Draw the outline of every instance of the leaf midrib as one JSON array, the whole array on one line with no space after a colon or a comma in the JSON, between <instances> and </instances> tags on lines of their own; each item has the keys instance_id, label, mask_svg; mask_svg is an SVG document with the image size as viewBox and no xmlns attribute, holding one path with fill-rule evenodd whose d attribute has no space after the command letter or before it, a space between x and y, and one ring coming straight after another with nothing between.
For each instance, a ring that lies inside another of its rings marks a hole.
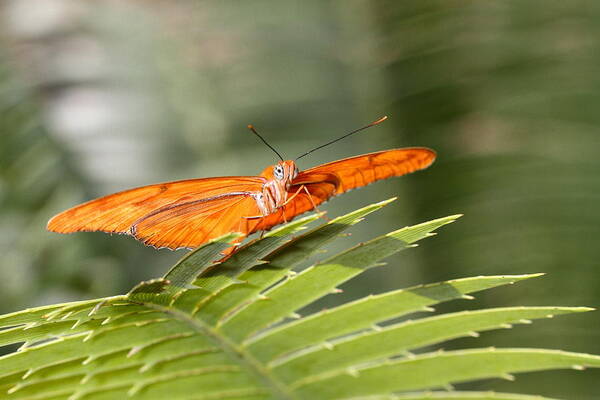
<instances>
[{"instance_id":1,"label":"leaf midrib","mask_svg":"<svg viewBox=\"0 0 600 400\"><path fill-rule=\"evenodd\" d=\"M158 304L150 303L141 303L145 306L151 309L162 312L172 317L190 325L194 330L208 337L226 353L231 356L255 376L261 380L275 398L285 400L298 400L286 386L281 384L277 378L259 361L255 358L245 349L218 332L215 328L205 323L205 322L177 309L166 307Z\"/></svg>"}]
</instances>

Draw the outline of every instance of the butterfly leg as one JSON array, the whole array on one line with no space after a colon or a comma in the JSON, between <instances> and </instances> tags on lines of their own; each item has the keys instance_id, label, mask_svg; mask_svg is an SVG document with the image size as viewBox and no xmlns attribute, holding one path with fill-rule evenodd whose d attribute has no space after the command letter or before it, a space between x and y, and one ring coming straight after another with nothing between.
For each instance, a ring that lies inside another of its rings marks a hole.
<instances>
[{"instance_id":1,"label":"butterfly leg","mask_svg":"<svg viewBox=\"0 0 600 400\"><path fill-rule=\"evenodd\" d=\"M313 209L320 213L322 213L317 206L314 201L310 193L305 185L301 185L301 189L303 189L307 195L313 207ZM328 222L331 220L324 214L320 217L323 218Z\"/></svg>"},{"instance_id":2,"label":"butterfly leg","mask_svg":"<svg viewBox=\"0 0 600 400\"><path fill-rule=\"evenodd\" d=\"M303 185L301 185L297 191L289 198L283 203L282 207L284 206L293 200L302 190L302 189L306 187Z\"/></svg>"},{"instance_id":3,"label":"butterfly leg","mask_svg":"<svg viewBox=\"0 0 600 400\"><path fill-rule=\"evenodd\" d=\"M284 221L284 223L288 223L287 218L285 214L285 210L284 207L290 202L302 191L303 185L301 185L297 191L290 197L279 207L278 208L282 210L282 217Z\"/></svg>"}]
</instances>

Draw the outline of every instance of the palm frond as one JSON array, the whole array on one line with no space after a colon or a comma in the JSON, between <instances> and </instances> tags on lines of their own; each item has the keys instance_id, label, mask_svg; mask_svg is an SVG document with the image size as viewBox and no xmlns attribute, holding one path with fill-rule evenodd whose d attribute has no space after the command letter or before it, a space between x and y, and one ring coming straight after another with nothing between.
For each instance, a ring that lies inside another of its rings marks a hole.
<instances>
[{"instance_id":1,"label":"palm frond","mask_svg":"<svg viewBox=\"0 0 600 400\"><path fill-rule=\"evenodd\" d=\"M188 254L162 278L140 283L126 295L40 307L0 316L0 345L22 343L20 348L0 359L0 391L8 399L32 400L153 398L187 399L496 399L532 400L532 396L486 392L433 391L460 382L495 377L512 378L512 373L549 369L600 366L599 356L542 349L484 348L413 353L427 346L436 346L445 341L553 316L591 310L584 307L508 307L450 313L389 323L399 317L431 310L433 305L455 299L471 299L471 293L525 280L540 275L486 276L458 279L372 295L303 317L294 313L330 293L335 293L338 286L369 269L381 266L381 260L397 252L412 248L415 242L433 235L434 231L458 219L459 214L396 230L327 258L297 273L292 269L369 214L388 204L390 200L363 208L301 233L318 215L312 215L283 226L239 248L232 256L214 262L236 234L224 236Z\"/></svg>"}]
</instances>

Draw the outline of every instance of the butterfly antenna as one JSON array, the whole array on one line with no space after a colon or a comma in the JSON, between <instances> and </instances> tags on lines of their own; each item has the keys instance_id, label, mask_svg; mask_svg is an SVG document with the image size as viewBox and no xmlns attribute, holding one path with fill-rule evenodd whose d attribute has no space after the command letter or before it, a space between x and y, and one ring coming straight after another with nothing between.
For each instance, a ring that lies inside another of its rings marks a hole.
<instances>
[{"instance_id":1,"label":"butterfly antenna","mask_svg":"<svg viewBox=\"0 0 600 400\"><path fill-rule=\"evenodd\" d=\"M296 160L306 156L311 153L317 150L332 144L341 140L349 136L371 127L379 124L387 119L387 116L384 116L379 119L369 124L358 129L352 131L336 139L315 148L307 152L296 158Z\"/></svg>"},{"instance_id":2,"label":"butterfly antenna","mask_svg":"<svg viewBox=\"0 0 600 400\"><path fill-rule=\"evenodd\" d=\"M283 161L284 161L283 157L273 147L256 131L253 125L250 124L247 126L249 130L251 130L254 134L260 138L260 140L274 152L275 152L282 162Z\"/></svg>"}]
</instances>

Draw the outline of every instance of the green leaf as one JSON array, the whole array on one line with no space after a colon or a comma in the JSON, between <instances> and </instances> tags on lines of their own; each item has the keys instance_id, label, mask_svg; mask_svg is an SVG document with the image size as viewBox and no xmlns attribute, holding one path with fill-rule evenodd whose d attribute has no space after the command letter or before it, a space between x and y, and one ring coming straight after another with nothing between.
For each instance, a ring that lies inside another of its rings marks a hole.
<instances>
[{"instance_id":1,"label":"green leaf","mask_svg":"<svg viewBox=\"0 0 600 400\"><path fill-rule=\"evenodd\" d=\"M510 373L561 368L581 369L585 367L600 367L600 356L539 349L502 349L488 348L480 349L430 353L398 360L381 362L371 366L347 370L343 373L327 377L320 376L297 384L293 389L303 398L318 398L323 399L411 390L433 389L459 382L488 378L515 379Z\"/></svg>"},{"instance_id":2,"label":"green leaf","mask_svg":"<svg viewBox=\"0 0 600 400\"><path fill-rule=\"evenodd\" d=\"M50 315L54 312L58 312L67 308L71 309L92 307L100 301L96 299L86 301L67 303L46 306L20 311L13 313L0 316L0 327L7 327L31 323L36 323L40 322L41 318L47 315Z\"/></svg>"},{"instance_id":3,"label":"green leaf","mask_svg":"<svg viewBox=\"0 0 600 400\"><path fill-rule=\"evenodd\" d=\"M243 340L253 333L291 314L296 310L333 291L338 285L359 274L368 268L375 266L378 261L408 247L417 240L431 236L431 231L454 221L460 216L451 216L408 228L403 228L365 243L362 243L315 266L308 268L297 275L293 275L277 286L263 293L269 301L256 302L234 315L221 326L222 332L239 340Z\"/></svg>"},{"instance_id":4,"label":"green leaf","mask_svg":"<svg viewBox=\"0 0 600 400\"><path fill-rule=\"evenodd\" d=\"M481 310L455 313L409 321L394 325L364 332L285 356L270 363L277 375L285 380L302 375L304 380L311 379L314 375L336 371L374 359L380 359L451 339L468 336L478 336L478 332L492 329L509 328L514 324L526 324L531 323L530 319L543 318L551 318L556 315L592 310L584 307L577 308L571 307L513 307ZM255 353L263 355L266 351L259 349L252 349ZM381 342L390 344L385 347L380 346Z\"/></svg>"},{"instance_id":5,"label":"green leaf","mask_svg":"<svg viewBox=\"0 0 600 400\"><path fill-rule=\"evenodd\" d=\"M40 307L0 316L0 345L22 344L19 349L0 358L0 398L23 400L130 399L371 399L482 399L531 400L531 396L485 392L422 392L465 381L502 376L515 372L600 365L600 357L542 349L480 349L430 353L414 356L409 351L425 346L437 345L447 340L551 316L590 310L583 307L507 307L421 317L379 328L376 324L408 314L431 310L431 305L455 299L471 299L470 293L527 280L540 274L466 278L396 290L362 298L301 318L286 320L294 311L314 301L394 253L412 247L416 241L431 236L432 231L457 219L456 215L397 230L333 255L294 275L292 268L318 251L324 245L370 213L388 204L390 200L355 211L299 235L304 226L320 216L312 215L283 226L239 248L230 257L221 255L236 234L221 237L184 257L164 277L137 284L127 295Z\"/></svg>"},{"instance_id":6,"label":"green leaf","mask_svg":"<svg viewBox=\"0 0 600 400\"><path fill-rule=\"evenodd\" d=\"M369 328L375 323L417 311L431 311L427 307L443 301L461 298L467 298L466 293L492 288L496 286L512 283L540 275L523 275L521 276L497 276L469 278L422 286L400 290L363 298L332 309L322 311L297 321L270 330L247 341L249 349L257 354L263 361L268 361L280 354L304 347L312 343L319 343L325 339L344 334L356 330Z\"/></svg>"},{"instance_id":7,"label":"green leaf","mask_svg":"<svg viewBox=\"0 0 600 400\"><path fill-rule=\"evenodd\" d=\"M547 397L524 395L506 393L484 392L442 391L438 392L434 392L418 393L402 395L388 395L360 397L353 397L352 400L434 400L503 400L554 400Z\"/></svg>"}]
</instances>

